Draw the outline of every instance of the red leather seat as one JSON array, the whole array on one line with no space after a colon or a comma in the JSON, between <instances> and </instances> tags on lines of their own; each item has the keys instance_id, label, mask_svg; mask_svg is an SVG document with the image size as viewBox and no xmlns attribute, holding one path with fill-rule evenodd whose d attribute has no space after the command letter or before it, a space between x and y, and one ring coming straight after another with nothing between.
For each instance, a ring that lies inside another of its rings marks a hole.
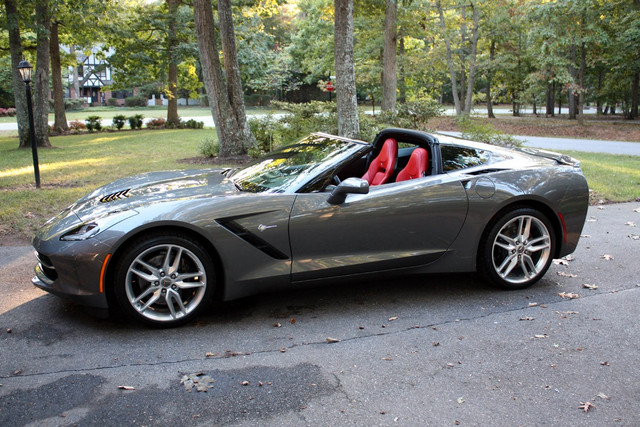
<instances>
[{"instance_id":1,"label":"red leather seat","mask_svg":"<svg viewBox=\"0 0 640 427\"><path fill-rule=\"evenodd\" d=\"M398 145L396 139L390 138L385 141L379 154L371 163L366 173L362 178L367 181L370 185L379 185L388 182L394 171L396 163L398 150Z\"/></svg>"},{"instance_id":2,"label":"red leather seat","mask_svg":"<svg viewBox=\"0 0 640 427\"><path fill-rule=\"evenodd\" d=\"M417 148L413 150L408 163L405 168L400 171L397 176L396 182L419 178L425 176L428 168L428 153L426 149L422 148Z\"/></svg>"}]
</instances>

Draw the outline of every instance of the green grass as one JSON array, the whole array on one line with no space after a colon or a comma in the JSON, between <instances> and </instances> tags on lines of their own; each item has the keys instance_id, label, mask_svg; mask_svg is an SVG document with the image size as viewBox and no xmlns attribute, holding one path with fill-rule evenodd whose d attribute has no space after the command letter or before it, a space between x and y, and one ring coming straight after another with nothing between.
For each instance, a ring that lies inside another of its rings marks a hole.
<instances>
[{"instance_id":1,"label":"green grass","mask_svg":"<svg viewBox=\"0 0 640 427\"><path fill-rule=\"evenodd\" d=\"M590 153L571 151L564 152L579 160L584 173L587 179L590 189L594 191L598 199L613 202L619 202L632 201L640 198L640 156L606 154L598 153Z\"/></svg>"},{"instance_id":2,"label":"green grass","mask_svg":"<svg viewBox=\"0 0 640 427\"><path fill-rule=\"evenodd\" d=\"M35 190L31 151L17 149L18 143L16 137L0 137L0 240L4 232L28 238L46 220L91 190L122 177L155 170L195 168L200 166L177 161L181 159L199 156L198 145L203 139L216 135L213 129L198 130L153 130L110 132L52 137L51 141L55 148L39 150L42 189ZM609 155L579 152L569 152L572 156L580 160L590 186L600 199L617 202L634 200L640 197L640 156Z\"/></svg>"},{"instance_id":3,"label":"green grass","mask_svg":"<svg viewBox=\"0 0 640 427\"><path fill-rule=\"evenodd\" d=\"M0 137L0 234L9 233L28 236L47 219L80 197L97 187L122 177L155 170L195 168L193 164L177 162L181 159L198 156L198 145L203 139L216 135L213 129L198 130L151 130L112 132L52 137L51 142L55 148L38 150L42 185L40 190L35 190L31 150L17 150L17 138Z\"/></svg>"}]
</instances>

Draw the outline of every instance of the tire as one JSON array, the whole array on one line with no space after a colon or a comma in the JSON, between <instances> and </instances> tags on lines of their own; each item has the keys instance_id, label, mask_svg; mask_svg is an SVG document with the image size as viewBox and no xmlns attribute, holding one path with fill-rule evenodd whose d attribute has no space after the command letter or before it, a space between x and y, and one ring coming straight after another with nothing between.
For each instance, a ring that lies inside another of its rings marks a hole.
<instances>
[{"instance_id":1,"label":"tire","mask_svg":"<svg viewBox=\"0 0 640 427\"><path fill-rule=\"evenodd\" d=\"M490 225L480 244L478 264L480 272L491 282L499 287L511 290L528 288L544 276L552 261L555 252L556 240L554 230L550 222L546 216L537 210L529 208L519 208L508 212L503 215Z\"/></svg>"},{"instance_id":2,"label":"tire","mask_svg":"<svg viewBox=\"0 0 640 427\"><path fill-rule=\"evenodd\" d=\"M178 234L169 234L163 235L154 234L142 238L134 242L129 250L121 257L116 269L116 278L114 292L117 303L127 317L155 327L174 327L189 321L195 317L210 304L215 289L215 274L214 263L204 248L189 237Z\"/></svg>"}]
</instances>

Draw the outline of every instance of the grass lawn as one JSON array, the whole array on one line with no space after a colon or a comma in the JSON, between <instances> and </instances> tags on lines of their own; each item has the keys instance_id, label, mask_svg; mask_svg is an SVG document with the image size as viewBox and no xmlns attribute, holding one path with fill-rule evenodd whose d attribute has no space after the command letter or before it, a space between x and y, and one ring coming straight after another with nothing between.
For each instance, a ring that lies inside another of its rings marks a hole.
<instances>
[{"instance_id":1,"label":"grass lawn","mask_svg":"<svg viewBox=\"0 0 640 427\"><path fill-rule=\"evenodd\" d=\"M49 218L91 190L121 177L154 170L198 168L193 165L178 160L199 156L198 145L204 138L215 137L215 129L198 130L151 130L110 132L52 137L51 141L55 148L39 150L42 189L35 190L31 151L16 149L18 143L15 137L0 137L0 240L6 235L27 239ZM590 186L596 193L596 198L608 201L631 201L640 197L640 157L573 152L568 153L580 160Z\"/></svg>"}]
</instances>

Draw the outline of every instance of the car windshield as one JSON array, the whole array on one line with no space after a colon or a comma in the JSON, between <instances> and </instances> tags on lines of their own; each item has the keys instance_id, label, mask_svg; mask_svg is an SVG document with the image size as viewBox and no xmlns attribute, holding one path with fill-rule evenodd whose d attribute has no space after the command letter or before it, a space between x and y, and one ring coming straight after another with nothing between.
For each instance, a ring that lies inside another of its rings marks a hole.
<instances>
[{"instance_id":1,"label":"car windshield","mask_svg":"<svg viewBox=\"0 0 640 427\"><path fill-rule=\"evenodd\" d=\"M229 178L241 191L254 192L267 192L280 193L288 191L294 192L302 188L307 183L315 181L328 173L333 173L343 163L362 154L369 149L370 145L363 142L344 139L332 136L320 134L313 134L294 144L280 149L269 154L250 165L235 172Z\"/></svg>"}]
</instances>

